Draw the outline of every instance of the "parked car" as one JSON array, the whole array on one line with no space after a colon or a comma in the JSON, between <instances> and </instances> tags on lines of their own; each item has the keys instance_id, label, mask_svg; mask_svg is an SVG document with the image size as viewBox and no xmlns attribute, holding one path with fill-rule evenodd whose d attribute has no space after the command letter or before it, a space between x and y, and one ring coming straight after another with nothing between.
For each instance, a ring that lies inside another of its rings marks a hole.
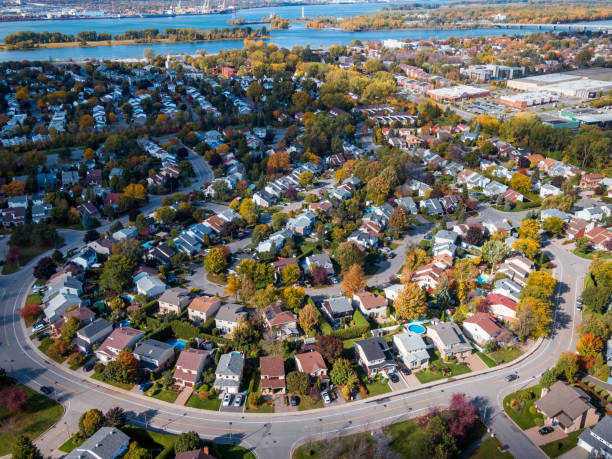
<instances>
[{"instance_id":1,"label":"parked car","mask_svg":"<svg viewBox=\"0 0 612 459\"><path fill-rule=\"evenodd\" d=\"M505 379L509 382L513 381L517 379L518 379L518 375L514 374L508 374Z\"/></svg>"},{"instance_id":2,"label":"parked car","mask_svg":"<svg viewBox=\"0 0 612 459\"><path fill-rule=\"evenodd\" d=\"M42 334L38 334L37 337L38 340L41 341L45 338L49 337L51 335L48 333L40 333Z\"/></svg>"},{"instance_id":3,"label":"parked car","mask_svg":"<svg viewBox=\"0 0 612 459\"><path fill-rule=\"evenodd\" d=\"M297 406L299 401L297 396L292 395L291 397L290 395L290 405L294 407Z\"/></svg>"},{"instance_id":4,"label":"parked car","mask_svg":"<svg viewBox=\"0 0 612 459\"><path fill-rule=\"evenodd\" d=\"M243 394L237 394L234 401L234 406L237 407L241 406L243 399Z\"/></svg>"},{"instance_id":5,"label":"parked car","mask_svg":"<svg viewBox=\"0 0 612 459\"><path fill-rule=\"evenodd\" d=\"M226 393L223 398L222 405L225 407L229 406L231 402L232 398L231 394L227 393Z\"/></svg>"},{"instance_id":6,"label":"parked car","mask_svg":"<svg viewBox=\"0 0 612 459\"><path fill-rule=\"evenodd\" d=\"M94 367L97 359L95 357L93 358L92 358L84 364L83 369L83 371L87 372L91 371Z\"/></svg>"},{"instance_id":7,"label":"parked car","mask_svg":"<svg viewBox=\"0 0 612 459\"><path fill-rule=\"evenodd\" d=\"M142 392L146 392L152 385L153 384L149 381L147 381L140 385L139 391Z\"/></svg>"},{"instance_id":8,"label":"parked car","mask_svg":"<svg viewBox=\"0 0 612 459\"><path fill-rule=\"evenodd\" d=\"M325 391L321 393L322 398L325 404L330 404L331 402L331 398L328 392Z\"/></svg>"},{"instance_id":9,"label":"parked car","mask_svg":"<svg viewBox=\"0 0 612 459\"><path fill-rule=\"evenodd\" d=\"M400 380L397 374L393 373L389 374L389 379L394 383L398 383Z\"/></svg>"},{"instance_id":10,"label":"parked car","mask_svg":"<svg viewBox=\"0 0 612 459\"><path fill-rule=\"evenodd\" d=\"M546 435L551 433L555 430L552 427L547 426L540 428L539 431L538 431L540 435Z\"/></svg>"},{"instance_id":11,"label":"parked car","mask_svg":"<svg viewBox=\"0 0 612 459\"><path fill-rule=\"evenodd\" d=\"M576 309L580 311L582 310L582 304L578 303L576 305Z\"/></svg>"},{"instance_id":12,"label":"parked car","mask_svg":"<svg viewBox=\"0 0 612 459\"><path fill-rule=\"evenodd\" d=\"M43 321L37 321L32 328L33 331L36 332L40 331L46 328L47 326L47 324Z\"/></svg>"},{"instance_id":13,"label":"parked car","mask_svg":"<svg viewBox=\"0 0 612 459\"><path fill-rule=\"evenodd\" d=\"M40 391L46 395L50 395L54 390L53 387L49 386L41 386L40 389Z\"/></svg>"}]
</instances>

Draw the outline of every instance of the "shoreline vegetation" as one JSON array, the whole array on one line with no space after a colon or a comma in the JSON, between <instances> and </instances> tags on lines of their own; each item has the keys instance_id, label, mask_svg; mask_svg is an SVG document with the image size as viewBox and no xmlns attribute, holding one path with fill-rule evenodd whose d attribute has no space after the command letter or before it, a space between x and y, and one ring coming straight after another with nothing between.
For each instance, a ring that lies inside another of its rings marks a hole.
<instances>
[{"instance_id":1,"label":"shoreline vegetation","mask_svg":"<svg viewBox=\"0 0 612 459\"><path fill-rule=\"evenodd\" d=\"M129 30L113 36L109 32L84 31L73 35L56 32L42 32L20 31L6 36L0 49L6 51L50 48L91 47L128 45L190 43L220 41L233 41L249 39L258 40L270 38L266 26L260 28L242 27L204 29L182 28L168 28L161 32L157 29Z\"/></svg>"}]
</instances>

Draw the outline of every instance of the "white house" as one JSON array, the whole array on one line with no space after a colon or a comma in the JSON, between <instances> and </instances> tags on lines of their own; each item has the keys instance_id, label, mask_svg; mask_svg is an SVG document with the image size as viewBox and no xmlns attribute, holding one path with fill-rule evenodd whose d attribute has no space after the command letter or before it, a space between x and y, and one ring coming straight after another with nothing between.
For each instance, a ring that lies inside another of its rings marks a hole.
<instances>
[{"instance_id":1,"label":"white house","mask_svg":"<svg viewBox=\"0 0 612 459\"><path fill-rule=\"evenodd\" d=\"M397 352L400 360L410 369L425 368L428 366L430 358L428 351L427 352L428 346L423 339L421 335L411 332L406 332L404 333L393 335L393 347Z\"/></svg>"}]
</instances>

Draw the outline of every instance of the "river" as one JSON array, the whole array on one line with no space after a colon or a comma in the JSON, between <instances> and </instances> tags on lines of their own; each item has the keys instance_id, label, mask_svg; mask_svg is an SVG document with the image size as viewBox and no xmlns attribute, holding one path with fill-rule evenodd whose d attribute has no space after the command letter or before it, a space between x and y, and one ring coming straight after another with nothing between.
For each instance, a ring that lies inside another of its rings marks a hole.
<instances>
[{"instance_id":1,"label":"river","mask_svg":"<svg viewBox=\"0 0 612 459\"><path fill-rule=\"evenodd\" d=\"M169 17L105 19L78 19L0 22L0 39L11 33L24 30L39 32L46 31L57 31L67 34L75 34L86 30L107 31L114 35L130 30L137 30L151 28L162 30L169 27L206 29L228 27L227 22L232 16L228 14L212 14ZM309 45L314 48L336 44L346 44L355 39L366 41L389 39L428 39L433 37L442 39L453 36L511 35L531 33L532 30L518 29L486 29L428 30L353 32L332 29L314 30L307 29L303 23L292 23L289 29L270 31L270 41L286 48ZM119 59L143 57L145 49L152 48L155 54L177 53L194 54L203 49L208 53L215 53L224 49L240 49L243 45L242 40L230 41L142 45L103 46L87 48L67 48L8 51L0 51L0 61L45 60ZM304 5L304 16L309 17L327 16L346 17L378 11L387 4L375 3L352 4ZM258 20L273 13L279 16L290 19L302 17L302 6L283 6L239 10L236 14L236 18L243 18L247 21ZM610 24L611 20L601 22Z\"/></svg>"}]
</instances>

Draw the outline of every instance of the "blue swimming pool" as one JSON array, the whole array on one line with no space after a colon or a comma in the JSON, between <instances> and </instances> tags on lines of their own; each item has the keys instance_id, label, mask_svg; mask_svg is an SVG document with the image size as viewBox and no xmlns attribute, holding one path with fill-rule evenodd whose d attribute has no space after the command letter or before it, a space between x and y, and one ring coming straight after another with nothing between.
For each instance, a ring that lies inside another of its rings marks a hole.
<instances>
[{"instance_id":1,"label":"blue swimming pool","mask_svg":"<svg viewBox=\"0 0 612 459\"><path fill-rule=\"evenodd\" d=\"M417 324L412 324L408 326L408 330L414 333L420 334L424 334L426 331L425 327L421 325Z\"/></svg>"},{"instance_id":2,"label":"blue swimming pool","mask_svg":"<svg viewBox=\"0 0 612 459\"><path fill-rule=\"evenodd\" d=\"M169 344L178 349L183 350L185 349L186 341L178 339L170 339L165 342L168 344Z\"/></svg>"},{"instance_id":3,"label":"blue swimming pool","mask_svg":"<svg viewBox=\"0 0 612 459\"><path fill-rule=\"evenodd\" d=\"M485 283L489 281L489 276L486 274L479 274L476 279L479 284L481 284Z\"/></svg>"}]
</instances>

